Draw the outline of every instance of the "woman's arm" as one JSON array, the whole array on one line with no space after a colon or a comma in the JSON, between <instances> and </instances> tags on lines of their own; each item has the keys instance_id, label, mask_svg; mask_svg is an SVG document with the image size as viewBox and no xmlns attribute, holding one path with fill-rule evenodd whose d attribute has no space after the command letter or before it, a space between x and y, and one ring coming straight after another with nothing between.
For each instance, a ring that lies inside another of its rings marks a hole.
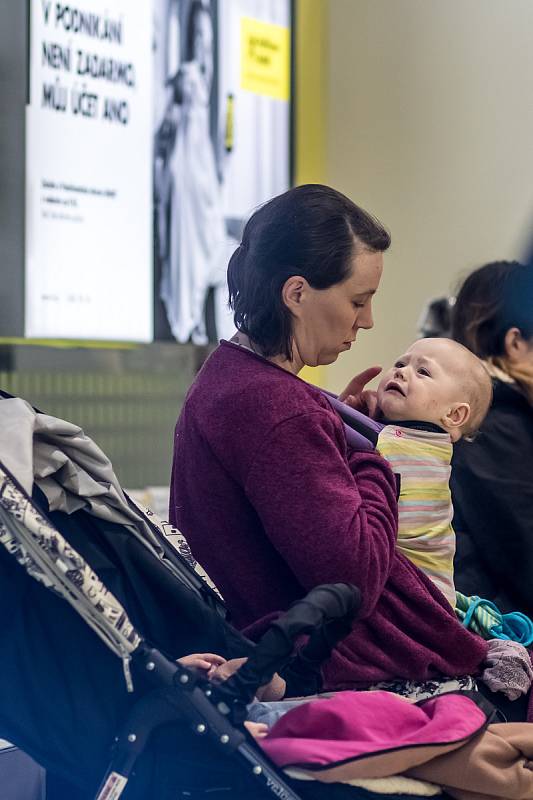
<instances>
[{"instance_id":1,"label":"woman's arm","mask_svg":"<svg viewBox=\"0 0 533 800\"><path fill-rule=\"evenodd\" d=\"M397 509L394 478L385 460L373 453L354 453L347 459L341 426L327 411L318 411L298 415L281 423L272 431L255 457L247 477L245 490L260 518L268 537L289 566L304 589L309 589L319 584L338 581L355 583L360 589L362 596L362 616L369 615L378 601L391 568L397 533Z\"/></svg>"}]
</instances>

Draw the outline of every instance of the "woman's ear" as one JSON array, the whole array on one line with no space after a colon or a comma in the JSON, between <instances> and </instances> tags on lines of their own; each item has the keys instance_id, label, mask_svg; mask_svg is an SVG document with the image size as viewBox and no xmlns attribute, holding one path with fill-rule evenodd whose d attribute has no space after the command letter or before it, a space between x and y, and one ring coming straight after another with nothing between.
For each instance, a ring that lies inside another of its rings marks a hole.
<instances>
[{"instance_id":1,"label":"woman's ear","mask_svg":"<svg viewBox=\"0 0 533 800\"><path fill-rule=\"evenodd\" d=\"M530 347L530 343L525 339L523 337L518 327L512 327L505 333L504 342L505 355L509 363L515 365L523 362L528 356Z\"/></svg>"},{"instance_id":2,"label":"woman's ear","mask_svg":"<svg viewBox=\"0 0 533 800\"><path fill-rule=\"evenodd\" d=\"M471 416L471 408L469 403L465 402L461 402L452 405L442 420L442 426L449 432L453 442L458 441L462 434L462 430Z\"/></svg>"},{"instance_id":3,"label":"woman's ear","mask_svg":"<svg viewBox=\"0 0 533 800\"><path fill-rule=\"evenodd\" d=\"M299 316L302 303L309 285L306 279L301 276L290 276L285 282L282 288L281 296L284 304L295 317Z\"/></svg>"}]
</instances>

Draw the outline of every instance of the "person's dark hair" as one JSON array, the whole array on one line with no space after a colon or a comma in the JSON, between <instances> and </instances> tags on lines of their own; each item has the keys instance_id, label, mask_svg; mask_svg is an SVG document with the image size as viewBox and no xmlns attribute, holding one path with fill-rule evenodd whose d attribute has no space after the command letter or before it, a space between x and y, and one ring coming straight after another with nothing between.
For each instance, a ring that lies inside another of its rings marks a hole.
<instances>
[{"instance_id":1,"label":"person's dark hair","mask_svg":"<svg viewBox=\"0 0 533 800\"><path fill-rule=\"evenodd\" d=\"M485 265L472 272L464 281L457 295L452 314L452 338L464 345L481 358L505 355L505 335L510 328L517 327L525 340L533 339L533 266L527 266L515 261L497 261Z\"/></svg>"},{"instance_id":2,"label":"person's dark hair","mask_svg":"<svg viewBox=\"0 0 533 800\"><path fill-rule=\"evenodd\" d=\"M341 282L349 276L353 256L360 248L381 253L390 246L390 235L378 221L338 191L320 184L309 184L293 188L269 201L255 211L245 226L241 244L231 257L228 268L228 280L230 303L237 329L248 335L266 357L282 354L291 359L292 314L282 301L282 288L287 279L296 275L304 277L314 289L324 289Z\"/></svg>"},{"instance_id":3,"label":"person's dark hair","mask_svg":"<svg viewBox=\"0 0 533 800\"><path fill-rule=\"evenodd\" d=\"M421 338L450 338L451 334L451 322L452 308L455 298L443 297L439 297L430 301L424 309L418 324L419 334Z\"/></svg>"},{"instance_id":4,"label":"person's dark hair","mask_svg":"<svg viewBox=\"0 0 533 800\"><path fill-rule=\"evenodd\" d=\"M193 61L195 56L194 50L195 40L195 27L197 17L203 14L210 16L211 14L209 7L201 0L192 0L189 10L187 24L185 46L185 61Z\"/></svg>"}]
</instances>

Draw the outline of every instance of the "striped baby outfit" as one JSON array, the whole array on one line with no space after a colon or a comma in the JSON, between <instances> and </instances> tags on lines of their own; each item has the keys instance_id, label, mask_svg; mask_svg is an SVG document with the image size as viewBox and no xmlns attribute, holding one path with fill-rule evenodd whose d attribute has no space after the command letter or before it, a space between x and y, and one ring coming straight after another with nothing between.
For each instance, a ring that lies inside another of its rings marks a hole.
<instances>
[{"instance_id":1,"label":"striped baby outfit","mask_svg":"<svg viewBox=\"0 0 533 800\"><path fill-rule=\"evenodd\" d=\"M420 429L404 422L385 426L379 435L377 451L387 459L394 473L399 474L400 478L398 549L427 575L443 593L455 609L456 597L453 576L453 562L455 551L455 535L451 523L453 512L449 483L451 471L451 460L453 448L449 434L432 425L420 423Z\"/></svg>"}]
</instances>

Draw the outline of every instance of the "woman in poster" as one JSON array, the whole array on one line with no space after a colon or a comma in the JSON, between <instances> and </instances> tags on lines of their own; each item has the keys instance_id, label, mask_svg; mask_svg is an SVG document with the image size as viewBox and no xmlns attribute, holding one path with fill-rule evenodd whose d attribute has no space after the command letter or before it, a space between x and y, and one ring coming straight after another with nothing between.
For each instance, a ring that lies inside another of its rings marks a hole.
<instances>
[{"instance_id":1,"label":"woman in poster","mask_svg":"<svg viewBox=\"0 0 533 800\"><path fill-rule=\"evenodd\" d=\"M227 263L237 243L227 235L223 213L221 193L213 145L210 134L210 99L214 68L214 33L210 7L201 0L193 0L190 6L186 32L185 58L172 80L173 96L169 114L177 115L175 143L169 164L173 187L169 219L169 250L161 285L161 297L165 305L172 333L179 342L207 343L204 311L206 297L209 287L215 287L218 324L226 293L225 278ZM225 334L217 324L219 334Z\"/></svg>"}]
</instances>

